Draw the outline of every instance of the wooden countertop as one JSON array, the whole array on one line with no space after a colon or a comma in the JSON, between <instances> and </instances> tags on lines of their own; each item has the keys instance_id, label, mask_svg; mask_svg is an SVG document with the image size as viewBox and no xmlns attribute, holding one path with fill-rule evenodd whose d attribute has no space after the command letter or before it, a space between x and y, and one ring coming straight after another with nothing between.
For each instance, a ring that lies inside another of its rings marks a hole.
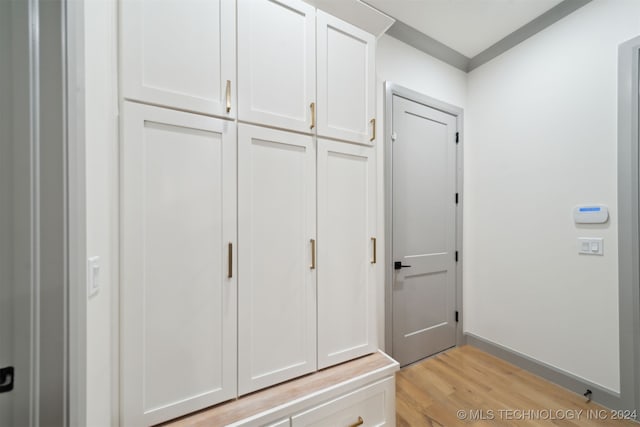
<instances>
[{"instance_id":1,"label":"wooden countertop","mask_svg":"<svg viewBox=\"0 0 640 427\"><path fill-rule=\"evenodd\" d=\"M399 367L398 363L382 352L378 352L295 379L200 411L160 425L166 427L201 427L228 426L241 421L264 415L269 419L276 419L310 407L371 382L389 375L397 371Z\"/></svg>"}]
</instances>

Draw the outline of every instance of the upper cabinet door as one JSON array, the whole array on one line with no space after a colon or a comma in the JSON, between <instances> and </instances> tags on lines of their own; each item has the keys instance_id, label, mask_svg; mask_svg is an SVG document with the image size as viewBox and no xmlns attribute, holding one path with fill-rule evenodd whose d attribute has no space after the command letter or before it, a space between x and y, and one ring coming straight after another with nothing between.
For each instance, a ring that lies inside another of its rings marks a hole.
<instances>
[{"instance_id":1,"label":"upper cabinet door","mask_svg":"<svg viewBox=\"0 0 640 427\"><path fill-rule=\"evenodd\" d=\"M122 329L121 342L122 426L153 425L236 397L236 372L237 278L234 252L236 248L236 125L230 121L125 101L122 131L122 248L121 265Z\"/></svg>"},{"instance_id":2,"label":"upper cabinet door","mask_svg":"<svg viewBox=\"0 0 640 427\"><path fill-rule=\"evenodd\" d=\"M318 10L317 15L317 50L318 72L317 96L318 100L318 135L343 140L366 144L372 144L375 140L375 37L356 27Z\"/></svg>"},{"instance_id":3,"label":"upper cabinet door","mask_svg":"<svg viewBox=\"0 0 640 427\"><path fill-rule=\"evenodd\" d=\"M235 91L235 0L121 0L121 37L122 93L124 98L179 109L234 119L236 114Z\"/></svg>"},{"instance_id":4,"label":"upper cabinet door","mask_svg":"<svg viewBox=\"0 0 640 427\"><path fill-rule=\"evenodd\" d=\"M375 148L327 140L319 138L317 159L318 223L319 248L318 259L318 368L322 369L373 352L377 349L375 303L375 275L378 259L377 255L376 214L376 169Z\"/></svg>"},{"instance_id":5,"label":"upper cabinet door","mask_svg":"<svg viewBox=\"0 0 640 427\"><path fill-rule=\"evenodd\" d=\"M309 133L315 132L312 115L315 111L315 88L316 84L315 75L316 66L315 45L315 8L299 0L238 0L238 89L239 119L248 122Z\"/></svg>"}]
</instances>

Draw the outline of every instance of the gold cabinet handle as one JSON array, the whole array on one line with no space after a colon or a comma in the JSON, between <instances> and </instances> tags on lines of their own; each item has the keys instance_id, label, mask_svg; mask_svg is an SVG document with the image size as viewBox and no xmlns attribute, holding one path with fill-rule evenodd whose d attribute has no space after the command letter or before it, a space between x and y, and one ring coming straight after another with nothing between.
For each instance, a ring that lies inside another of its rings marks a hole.
<instances>
[{"instance_id":1,"label":"gold cabinet handle","mask_svg":"<svg viewBox=\"0 0 640 427\"><path fill-rule=\"evenodd\" d=\"M376 119L374 118L373 117L370 121L370 122L372 126L372 136L370 139L371 142L375 140L376 138Z\"/></svg>"},{"instance_id":2,"label":"gold cabinet handle","mask_svg":"<svg viewBox=\"0 0 640 427\"><path fill-rule=\"evenodd\" d=\"M232 81L228 80L226 82L226 111L228 114L231 110L231 82Z\"/></svg>"},{"instance_id":3,"label":"gold cabinet handle","mask_svg":"<svg viewBox=\"0 0 640 427\"><path fill-rule=\"evenodd\" d=\"M360 426L364 424L364 422L363 418L359 416L357 422L350 425L349 427L356 427Z\"/></svg>"},{"instance_id":4,"label":"gold cabinet handle","mask_svg":"<svg viewBox=\"0 0 640 427\"><path fill-rule=\"evenodd\" d=\"M228 278L232 278L233 276L233 246L231 242L228 245Z\"/></svg>"},{"instance_id":5,"label":"gold cabinet handle","mask_svg":"<svg viewBox=\"0 0 640 427\"><path fill-rule=\"evenodd\" d=\"M371 264L376 264L377 260L377 241L375 237L371 237L371 239L373 246L373 258L371 262Z\"/></svg>"},{"instance_id":6,"label":"gold cabinet handle","mask_svg":"<svg viewBox=\"0 0 640 427\"><path fill-rule=\"evenodd\" d=\"M316 115L315 104L313 101L310 105L311 113L311 122L310 129L314 129L316 125Z\"/></svg>"},{"instance_id":7,"label":"gold cabinet handle","mask_svg":"<svg viewBox=\"0 0 640 427\"><path fill-rule=\"evenodd\" d=\"M316 267L316 243L314 239L310 239L311 247L311 262L310 269L315 269Z\"/></svg>"}]
</instances>

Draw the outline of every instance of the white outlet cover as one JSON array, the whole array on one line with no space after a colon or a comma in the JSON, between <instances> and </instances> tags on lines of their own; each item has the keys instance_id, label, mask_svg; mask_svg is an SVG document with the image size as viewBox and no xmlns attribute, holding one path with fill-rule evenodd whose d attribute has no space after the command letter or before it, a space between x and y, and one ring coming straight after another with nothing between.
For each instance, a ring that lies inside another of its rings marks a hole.
<instances>
[{"instance_id":1,"label":"white outlet cover","mask_svg":"<svg viewBox=\"0 0 640 427\"><path fill-rule=\"evenodd\" d=\"M588 255L598 255L603 256L603 238L578 238L578 253Z\"/></svg>"}]
</instances>

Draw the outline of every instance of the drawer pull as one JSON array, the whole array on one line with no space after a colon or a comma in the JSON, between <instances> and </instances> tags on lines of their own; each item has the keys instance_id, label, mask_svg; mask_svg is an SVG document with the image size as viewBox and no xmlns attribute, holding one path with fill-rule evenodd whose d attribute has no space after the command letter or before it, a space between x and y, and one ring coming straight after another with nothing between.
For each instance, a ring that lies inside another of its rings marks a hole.
<instances>
[{"instance_id":1,"label":"drawer pull","mask_svg":"<svg viewBox=\"0 0 640 427\"><path fill-rule=\"evenodd\" d=\"M313 101L310 105L311 113L311 122L310 129L314 129L316 126L316 109L315 104Z\"/></svg>"},{"instance_id":2,"label":"drawer pull","mask_svg":"<svg viewBox=\"0 0 640 427\"><path fill-rule=\"evenodd\" d=\"M373 246L373 258L371 262L371 264L376 264L377 260L377 241L375 237L371 237L371 239Z\"/></svg>"},{"instance_id":3,"label":"drawer pull","mask_svg":"<svg viewBox=\"0 0 640 427\"><path fill-rule=\"evenodd\" d=\"M374 118L370 120L370 122L372 126L372 135L370 139L371 143L372 142L376 139L376 119Z\"/></svg>"},{"instance_id":4,"label":"drawer pull","mask_svg":"<svg viewBox=\"0 0 640 427\"><path fill-rule=\"evenodd\" d=\"M226 111L228 114L231 110L231 82L232 81L228 80L226 82Z\"/></svg>"},{"instance_id":5,"label":"drawer pull","mask_svg":"<svg viewBox=\"0 0 640 427\"><path fill-rule=\"evenodd\" d=\"M356 427L360 426L364 424L364 422L363 418L359 416L357 422L350 425L349 427Z\"/></svg>"},{"instance_id":6,"label":"drawer pull","mask_svg":"<svg viewBox=\"0 0 640 427\"><path fill-rule=\"evenodd\" d=\"M312 269L312 270L316 268L316 243L315 239L310 239L311 249L311 262L310 269Z\"/></svg>"},{"instance_id":7,"label":"drawer pull","mask_svg":"<svg viewBox=\"0 0 640 427\"><path fill-rule=\"evenodd\" d=\"M227 277L232 279L233 275L233 246L231 242L228 245L228 273Z\"/></svg>"}]
</instances>

